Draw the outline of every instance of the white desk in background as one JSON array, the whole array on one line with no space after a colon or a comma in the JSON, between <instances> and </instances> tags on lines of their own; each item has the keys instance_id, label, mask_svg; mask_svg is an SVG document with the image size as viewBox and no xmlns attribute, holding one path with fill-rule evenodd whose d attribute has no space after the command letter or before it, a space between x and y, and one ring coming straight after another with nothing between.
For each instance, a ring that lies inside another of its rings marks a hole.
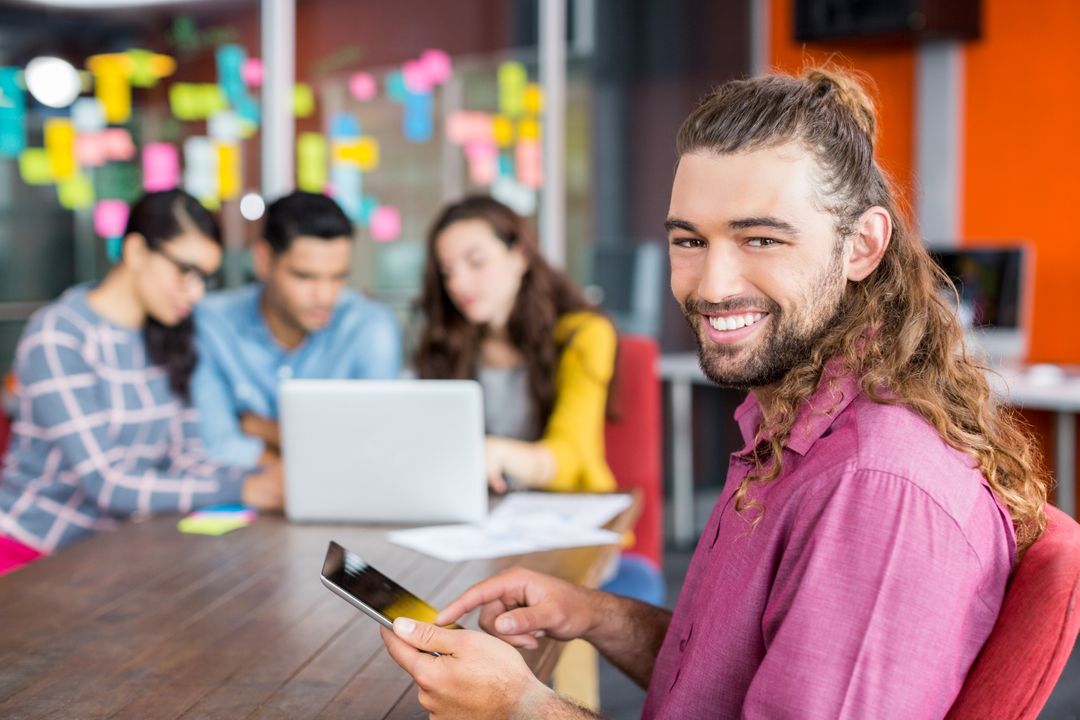
<instances>
[{"instance_id":1,"label":"white desk in background","mask_svg":"<svg viewBox=\"0 0 1080 720\"><path fill-rule=\"evenodd\" d=\"M1054 459L1053 468L1057 482L1057 506L1072 517L1076 516L1076 414L1080 412L1080 368L1041 365L1024 367L1000 367L990 377L991 386L1013 406L1028 409L1054 412ZM696 352L664 354L660 360L660 377L670 384L669 409L672 429L673 517L673 536L677 544L688 545L696 540L693 500L693 437L692 386L696 384L713 386L700 370Z\"/></svg>"}]
</instances>

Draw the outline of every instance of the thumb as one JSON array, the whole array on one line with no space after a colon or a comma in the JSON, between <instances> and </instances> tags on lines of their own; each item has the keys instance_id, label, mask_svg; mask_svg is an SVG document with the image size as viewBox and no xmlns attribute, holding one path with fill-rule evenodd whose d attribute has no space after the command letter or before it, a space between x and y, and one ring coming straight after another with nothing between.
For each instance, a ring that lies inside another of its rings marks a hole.
<instances>
[{"instance_id":1,"label":"thumb","mask_svg":"<svg viewBox=\"0 0 1080 720\"><path fill-rule=\"evenodd\" d=\"M404 617L399 617L394 620L393 628L396 635L418 650L446 655L454 655L457 644L456 631Z\"/></svg>"}]
</instances>

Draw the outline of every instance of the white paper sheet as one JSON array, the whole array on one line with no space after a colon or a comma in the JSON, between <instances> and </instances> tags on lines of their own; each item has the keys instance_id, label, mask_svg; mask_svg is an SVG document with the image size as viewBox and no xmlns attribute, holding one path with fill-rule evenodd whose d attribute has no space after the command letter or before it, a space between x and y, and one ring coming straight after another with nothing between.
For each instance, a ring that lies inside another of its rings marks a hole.
<instances>
[{"instance_id":1,"label":"white paper sheet","mask_svg":"<svg viewBox=\"0 0 1080 720\"><path fill-rule=\"evenodd\" d=\"M600 528L631 505L632 497L623 494L601 495L591 494L515 493L504 499L483 523L471 525L449 525L392 531L386 535L390 542L451 562L515 555L554 549L620 543L620 534Z\"/></svg>"}]
</instances>

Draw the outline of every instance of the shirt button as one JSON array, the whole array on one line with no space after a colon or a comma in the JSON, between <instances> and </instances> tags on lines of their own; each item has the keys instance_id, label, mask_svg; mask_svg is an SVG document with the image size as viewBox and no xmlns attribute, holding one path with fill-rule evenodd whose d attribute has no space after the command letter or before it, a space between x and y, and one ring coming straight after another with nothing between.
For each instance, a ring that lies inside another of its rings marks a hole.
<instances>
[{"instance_id":1,"label":"shirt button","mask_svg":"<svg viewBox=\"0 0 1080 720\"><path fill-rule=\"evenodd\" d=\"M279 379L285 380L286 379L290 379L293 375L293 371L291 367L287 365L283 365L278 368L278 373Z\"/></svg>"}]
</instances>

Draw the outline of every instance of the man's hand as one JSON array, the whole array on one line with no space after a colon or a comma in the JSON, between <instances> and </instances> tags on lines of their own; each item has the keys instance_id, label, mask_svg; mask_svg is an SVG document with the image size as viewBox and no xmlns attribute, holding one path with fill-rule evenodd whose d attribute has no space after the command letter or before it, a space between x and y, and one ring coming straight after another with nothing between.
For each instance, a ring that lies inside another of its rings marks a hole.
<instances>
[{"instance_id":1,"label":"man's hand","mask_svg":"<svg viewBox=\"0 0 1080 720\"><path fill-rule=\"evenodd\" d=\"M240 428L243 433L260 439L274 452L279 453L280 447L280 433L279 424L275 421L247 411L240 418Z\"/></svg>"},{"instance_id":2,"label":"man's hand","mask_svg":"<svg viewBox=\"0 0 1080 720\"><path fill-rule=\"evenodd\" d=\"M587 589L556 578L520 568L512 568L475 585L445 607L434 622L440 625L450 624L477 607L481 608L479 622L483 629L513 645L532 649L538 646L537 637L545 635L561 640L569 640L587 636L597 623L595 612L603 593Z\"/></svg>"},{"instance_id":3,"label":"man's hand","mask_svg":"<svg viewBox=\"0 0 1080 720\"><path fill-rule=\"evenodd\" d=\"M535 677L517 651L497 638L473 631L443 628L405 618L398 618L394 623L394 630L381 629L382 638L392 658L411 675L419 688L418 701L433 717L449 720L484 720L488 718L577 718L594 717L562 701Z\"/></svg>"},{"instance_id":4,"label":"man's hand","mask_svg":"<svg viewBox=\"0 0 1080 720\"><path fill-rule=\"evenodd\" d=\"M284 509L283 478L281 463L274 463L263 468L260 472L249 475L244 482L242 490L242 504L266 511L280 511Z\"/></svg>"}]
</instances>

